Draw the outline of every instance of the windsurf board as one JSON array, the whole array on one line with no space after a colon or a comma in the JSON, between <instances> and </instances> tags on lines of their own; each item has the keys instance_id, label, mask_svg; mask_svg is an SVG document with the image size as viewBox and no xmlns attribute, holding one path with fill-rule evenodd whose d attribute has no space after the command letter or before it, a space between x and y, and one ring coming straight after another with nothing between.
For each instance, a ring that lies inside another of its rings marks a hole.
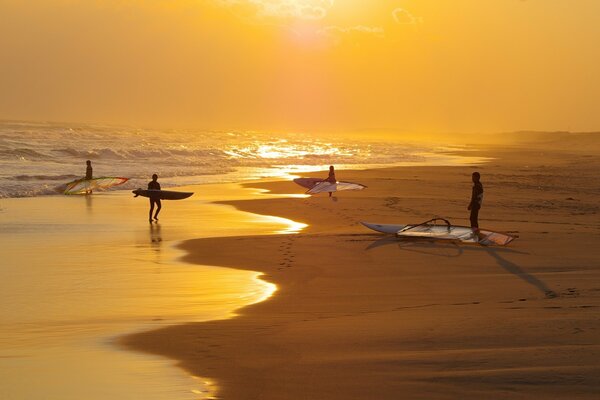
<instances>
[{"instance_id":1,"label":"windsurf board","mask_svg":"<svg viewBox=\"0 0 600 400\"><path fill-rule=\"evenodd\" d=\"M381 224L360 222L366 227L377 232L389 234L394 234L399 238L420 238L444 240L457 240L466 243L478 243L484 245L492 245L503 246L507 245L517 237L515 236L503 233L480 229L478 233L474 232L472 228L463 226L432 224L404 225L400 224Z\"/></svg>"}]
</instances>

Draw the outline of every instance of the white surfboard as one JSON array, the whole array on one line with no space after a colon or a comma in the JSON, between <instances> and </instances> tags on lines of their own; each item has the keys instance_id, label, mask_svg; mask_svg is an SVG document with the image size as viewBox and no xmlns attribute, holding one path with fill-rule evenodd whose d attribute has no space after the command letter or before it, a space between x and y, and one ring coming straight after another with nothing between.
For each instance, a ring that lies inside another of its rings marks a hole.
<instances>
[{"instance_id":1,"label":"white surfboard","mask_svg":"<svg viewBox=\"0 0 600 400\"><path fill-rule=\"evenodd\" d=\"M407 226L406 225L394 224L380 224L364 222L360 222L361 224L370 229L377 232L389 234L395 234L400 230Z\"/></svg>"}]
</instances>

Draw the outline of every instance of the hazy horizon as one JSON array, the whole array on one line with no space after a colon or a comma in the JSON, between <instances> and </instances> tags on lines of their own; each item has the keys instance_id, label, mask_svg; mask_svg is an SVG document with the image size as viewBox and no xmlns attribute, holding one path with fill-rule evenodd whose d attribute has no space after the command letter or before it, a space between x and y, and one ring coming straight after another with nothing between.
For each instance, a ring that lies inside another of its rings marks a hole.
<instances>
[{"instance_id":1,"label":"hazy horizon","mask_svg":"<svg viewBox=\"0 0 600 400\"><path fill-rule=\"evenodd\" d=\"M531 131L600 131L600 117L593 104L600 95L600 82L593 78L600 65L600 50L593 39L600 37L600 27L594 21L600 10L600 1L582 0L574 4L565 0L494 0L486 1L382 0L366 3L360 0L118 0L94 1L72 0L0 0L0 41L4 59L0 66L0 119L177 128L303 132L335 132L386 131L436 134Z\"/></svg>"}]
</instances>

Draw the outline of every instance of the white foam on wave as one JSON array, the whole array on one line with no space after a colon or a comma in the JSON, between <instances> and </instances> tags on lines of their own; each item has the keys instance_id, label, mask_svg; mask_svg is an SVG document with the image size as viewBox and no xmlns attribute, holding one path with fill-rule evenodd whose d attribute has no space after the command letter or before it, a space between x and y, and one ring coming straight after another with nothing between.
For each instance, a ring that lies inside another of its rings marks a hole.
<instances>
[{"instance_id":1,"label":"white foam on wave","mask_svg":"<svg viewBox=\"0 0 600 400\"><path fill-rule=\"evenodd\" d=\"M59 186L85 175L85 160L92 160L95 176L121 176L131 178L125 189L144 186L153 173L159 174L162 183L188 184L225 182L253 177L244 175L253 170L261 170L260 176L279 176L281 168L289 165L304 166L309 170L325 165L394 165L401 162L419 163L428 160L423 154L424 149L400 143L379 141L328 140L303 134L290 134L243 132L171 131L76 124L55 124L3 122L0 126L0 197L13 197L34 196L60 193Z\"/></svg>"}]
</instances>

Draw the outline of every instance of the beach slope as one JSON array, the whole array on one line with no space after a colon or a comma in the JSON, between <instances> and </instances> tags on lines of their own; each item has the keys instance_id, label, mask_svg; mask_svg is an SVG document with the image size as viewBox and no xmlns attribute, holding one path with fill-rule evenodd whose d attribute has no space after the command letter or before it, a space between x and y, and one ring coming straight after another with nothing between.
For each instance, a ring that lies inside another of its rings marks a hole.
<instances>
[{"instance_id":1,"label":"beach slope","mask_svg":"<svg viewBox=\"0 0 600 400\"><path fill-rule=\"evenodd\" d=\"M600 257L596 250L600 239L600 179L597 174L600 158L592 153L581 163L582 154L549 149L542 157L534 151L513 148L483 151L481 155L495 157L490 163L478 166L486 192L480 219L483 228L516 233L520 237L507 248L424 241L401 241L366 230L358 221L386 223L418 223L439 214L458 224L467 224L471 167L418 167L338 172L338 178L368 185L367 191L339 193L337 201L321 196L307 198L252 200L229 203L246 211L288 218L311 225L300 234L196 239L183 243L187 262L231 267L263 272L263 279L277 284L278 290L269 300L240 309L236 318L174 326L124 337L123 344L135 349L171 357L195 375L215 380L218 398L245 399L595 399L600 391ZM287 181L260 185L278 192L303 192L301 188Z\"/></svg>"}]
</instances>

